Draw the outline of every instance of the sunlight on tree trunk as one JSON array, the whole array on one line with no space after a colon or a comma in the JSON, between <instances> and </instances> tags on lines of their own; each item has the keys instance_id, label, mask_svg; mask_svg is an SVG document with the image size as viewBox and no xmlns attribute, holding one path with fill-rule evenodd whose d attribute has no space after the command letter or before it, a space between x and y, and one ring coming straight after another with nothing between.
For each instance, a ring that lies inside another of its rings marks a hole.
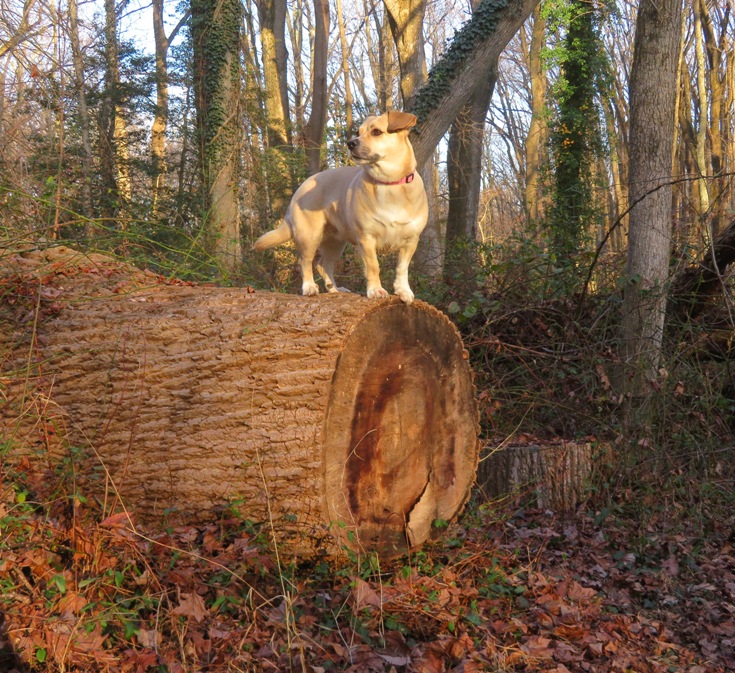
<instances>
[{"instance_id":1,"label":"sunlight on tree trunk","mask_svg":"<svg viewBox=\"0 0 735 673\"><path fill-rule=\"evenodd\" d=\"M287 86L287 53L285 45L285 21L287 9L285 0L258 0L262 57L262 64L265 93L265 106L267 130L267 169L272 219L279 219L285 212L293 190L293 154L291 142L291 125Z\"/></svg>"}]
</instances>

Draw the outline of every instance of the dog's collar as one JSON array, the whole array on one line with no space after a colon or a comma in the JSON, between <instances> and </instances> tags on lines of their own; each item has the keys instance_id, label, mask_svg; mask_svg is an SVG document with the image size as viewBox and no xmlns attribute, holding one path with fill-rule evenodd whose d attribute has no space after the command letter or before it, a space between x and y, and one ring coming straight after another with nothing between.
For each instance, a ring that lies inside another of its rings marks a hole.
<instances>
[{"instance_id":1,"label":"dog's collar","mask_svg":"<svg viewBox=\"0 0 735 673\"><path fill-rule=\"evenodd\" d=\"M415 176L415 172L412 172L398 181L388 182L378 180L374 178L378 184L387 185L394 185L405 184L413 182Z\"/></svg>"}]
</instances>

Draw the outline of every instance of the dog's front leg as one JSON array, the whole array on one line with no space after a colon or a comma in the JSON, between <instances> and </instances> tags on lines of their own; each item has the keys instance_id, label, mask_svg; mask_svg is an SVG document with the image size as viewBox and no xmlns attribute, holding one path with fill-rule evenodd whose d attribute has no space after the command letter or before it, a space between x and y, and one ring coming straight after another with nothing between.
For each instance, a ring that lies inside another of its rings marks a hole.
<instances>
[{"instance_id":1,"label":"dog's front leg","mask_svg":"<svg viewBox=\"0 0 735 673\"><path fill-rule=\"evenodd\" d=\"M380 279L380 273L377 255L377 249L375 240L371 237L364 237L359 240L358 250L364 266L364 270L367 281L367 296L370 298L386 298L390 295L382 286Z\"/></svg>"},{"instance_id":2,"label":"dog's front leg","mask_svg":"<svg viewBox=\"0 0 735 673\"><path fill-rule=\"evenodd\" d=\"M404 244L398 251L398 257L394 287L395 294L404 302L408 304L412 303L414 299L414 294L409 285L408 274L409 265L418 245L418 237L414 237L406 240Z\"/></svg>"}]
</instances>

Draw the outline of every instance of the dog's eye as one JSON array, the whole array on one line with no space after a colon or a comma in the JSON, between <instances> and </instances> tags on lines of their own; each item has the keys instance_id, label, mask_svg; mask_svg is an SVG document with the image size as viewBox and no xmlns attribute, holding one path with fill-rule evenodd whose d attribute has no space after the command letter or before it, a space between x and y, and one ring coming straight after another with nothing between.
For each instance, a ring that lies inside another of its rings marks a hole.
<instances>
[{"instance_id":1,"label":"dog's eye","mask_svg":"<svg viewBox=\"0 0 735 673\"><path fill-rule=\"evenodd\" d=\"M383 134L382 130L376 128L371 131L371 135L374 136L379 136Z\"/></svg>"}]
</instances>

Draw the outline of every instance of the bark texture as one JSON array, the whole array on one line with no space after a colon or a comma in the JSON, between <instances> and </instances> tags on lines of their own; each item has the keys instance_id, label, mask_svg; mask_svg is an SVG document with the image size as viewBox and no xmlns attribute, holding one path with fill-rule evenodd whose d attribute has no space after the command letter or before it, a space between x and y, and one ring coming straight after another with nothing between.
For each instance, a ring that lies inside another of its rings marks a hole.
<instances>
[{"instance_id":1,"label":"bark texture","mask_svg":"<svg viewBox=\"0 0 735 673\"><path fill-rule=\"evenodd\" d=\"M129 508L148 520L175 513L181 520L201 519L234 498L245 518L269 523L283 552L306 554L376 551L385 559L422 544L434 533L433 521L457 516L469 495L477 464L477 415L471 374L458 332L443 314L421 301L409 306L397 300L375 301L352 295L322 295L314 299L273 293L165 283L154 275L135 272L105 257L85 258L64 248L0 260L0 266L26 266L23 274L5 275L4 281L32 288L24 295L53 298L53 309L36 311L34 336L5 310L0 318L12 326L3 345L17 356L4 364L7 371L20 371L32 351L38 366L20 387L28 400L28 381L45 388L43 397L69 443L89 448L97 466L87 474L85 487L98 494L117 492ZM4 429L21 451L24 441L39 449L37 436L14 424L21 409L12 403L2 412Z\"/></svg>"},{"instance_id":2,"label":"bark texture","mask_svg":"<svg viewBox=\"0 0 735 673\"><path fill-rule=\"evenodd\" d=\"M478 490L484 499L491 500L515 495L524 503L561 513L573 511L586 497L593 464L593 445L589 443L562 442L557 444L539 445L510 445L491 451L482 459L478 468Z\"/></svg>"}]
</instances>

